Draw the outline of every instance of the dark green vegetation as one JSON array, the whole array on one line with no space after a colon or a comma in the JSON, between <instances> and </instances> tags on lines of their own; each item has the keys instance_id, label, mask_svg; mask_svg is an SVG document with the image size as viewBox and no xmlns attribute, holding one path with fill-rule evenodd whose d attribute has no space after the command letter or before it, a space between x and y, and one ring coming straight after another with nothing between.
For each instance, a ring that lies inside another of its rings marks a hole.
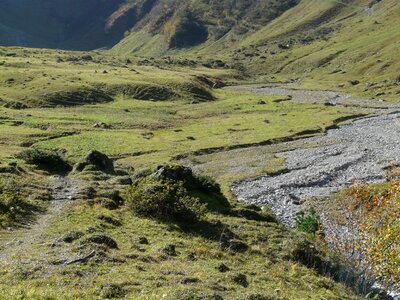
<instances>
[{"instance_id":1,"label":"dark green vegetation","mask_svg":"<svg viewBox=\"0 0 400 300\"><path fill-rule=\"evenodd\" d=\"M302 231L311 234L311 235L315 235L318 230L320 230L320 218L314 208L311 207L308 211L307 213L303 211L301 211L296 221L298 228Z\"/></svg>"},{"instance_id":2,"label":"dark green vegetation","mask_svg":"<svg viewBox=\"0 0 400 300\"><path fill-rule=\"evenodd\" d=\"M36 165L37 167L45 169L50 171L57 172L66 173L71 170L71 166L66 162L62 155L54 151L48 150L44 150L32 148L19 152L16 157L25 161L26 163Z\"/></svg>"}]
</instances>

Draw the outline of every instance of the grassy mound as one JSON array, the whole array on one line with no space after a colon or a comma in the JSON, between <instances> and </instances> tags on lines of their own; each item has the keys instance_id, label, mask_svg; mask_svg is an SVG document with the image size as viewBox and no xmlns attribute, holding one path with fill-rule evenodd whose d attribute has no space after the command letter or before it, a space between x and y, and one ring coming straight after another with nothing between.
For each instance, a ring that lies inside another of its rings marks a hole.
<instances>
[{"instance_id":1,"label":"grassy mound","mask_svg":"<svg viewBox=\"0 0 400 300\"><path fill-rule=\"evenodd\" d=\"M53 172L65 173L70 171L72 168L66 161L63 156L55 151L45 150L33 148L29 149L23 151L16 155L16 157L25 161L26 163L35 165L40 168Z\"/></svg>"},{"instance_id":2,"label":"grassy mound","mask_svg":"<svg viewBox=\"0 0 400 300\"><path fill-rule=\"evenodd\" d=\"M43 102L45 106L73 106L89 104L104 103L113 101L113 98L105 92L100 89L90 88L79 88L77 89L67 90L46 94L41 97L41 102Z\"/></svg>"},{"instance_id":3,"label":"grassy mound","mask_svg":"<svg viewBox=\"0 0 400 300\"><path fill-rule=\"evenodd\" d=\"M120 94L134 99L143 100L157 101L170 100L177 96L174 91L167 87L162 85L154 84L142 83L144 84L127 84L111 86L109 90L115 94Z\"/></svg>"},{"instance_id":4,"label":"grassy mound","mask_svg":"<svg viewBox=\"0 0 400 300\"><path fill-rule=\"evenodd\" d=\"M141 180L138 184L130 189L127 194L127 204L133 212L139 216L154 218L154 219L162 221L174 221L180 223L188 223L198 221L203 214L205 207L200 202L199 198L190 197L187 190L181 184L170 182L164 183L153 180Z\"/></svg>"}]
</instances>

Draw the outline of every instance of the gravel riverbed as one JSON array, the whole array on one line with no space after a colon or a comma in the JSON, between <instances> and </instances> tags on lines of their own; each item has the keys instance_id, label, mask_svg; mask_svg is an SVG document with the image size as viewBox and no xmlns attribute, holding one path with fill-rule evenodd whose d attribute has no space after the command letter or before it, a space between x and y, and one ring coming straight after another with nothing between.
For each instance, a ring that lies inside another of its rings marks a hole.
<instances>
[{"instance_id":1,"label":"gravel riverbed","mask_svg":"<svg viewBox=\"0 0 400 300\"><path fill-rule=\"evenodd\" d=\"M384 169L392 163L400 161L400 113L395 111L398 107L389 103L386 109L374 109L373 116L342 125L337 128L329 130L325 136L308 138L301 141L305 146L299 149L275 154L279 157L285 157L287 172L274 176L262 176L258 178L244 181L233 186L232 190L239 200L263 205L270 204L278 219L287 225L294 226L296 215L302 208L301 204L306 198L325 196L349 186L355 180L361 183L381 182L386 178ZM248 87L251 91L266 95L293 95L293 101L331 101L332 97L349 100L353 98L342 96L334 96L335 92L296 91L274 86ZM353 103L364 104L378 104L372 101L353 99ZM306 145L313 145L311 148Z\"/></svg>"}]
</instances>

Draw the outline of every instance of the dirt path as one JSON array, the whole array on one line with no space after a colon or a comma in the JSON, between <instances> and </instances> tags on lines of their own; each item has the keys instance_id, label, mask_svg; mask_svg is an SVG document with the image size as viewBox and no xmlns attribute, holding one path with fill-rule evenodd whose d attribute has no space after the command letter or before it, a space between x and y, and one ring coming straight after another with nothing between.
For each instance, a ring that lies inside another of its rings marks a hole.
<instances>
[{"instance_id":1,"label":"dirt path","mask_svg":"<svg viewBox=\"0 0 400 300\"><path fill-rule=\"evenodd\" d=\"M46 231L51 225L53 220L57 219L61 213L72 200L77 192L77 183L73 180L67 177L57 176L52 176L50 186L52 197L51 202L45 214L41 215L35 222L23 228L2 233L0 237L0 266L4 267L11 264L16 264L16 266L22 264L26 265L31 263L35 260L41 260L45 257L31 257L31 251L28 250L39 245L47 244L50 242L45 235ZM42 253L40 254L43 256L46 254Z\"/></svg>"}]
</instances>

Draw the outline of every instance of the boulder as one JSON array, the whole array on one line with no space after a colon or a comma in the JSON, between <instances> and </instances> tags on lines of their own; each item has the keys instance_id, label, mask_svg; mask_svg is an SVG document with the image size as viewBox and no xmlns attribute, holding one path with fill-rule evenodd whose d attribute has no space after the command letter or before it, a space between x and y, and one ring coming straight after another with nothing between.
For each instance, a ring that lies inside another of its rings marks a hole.
<instances>
[{"instance_id":1,"label":"boulder","mask_svg":"<svg viewBox=\"0 0 400 300\"><path fill-rule=\"evenodd\" d=\"M358 80L351 80L348 82L352 85L357 85L361 82Z\"/></svg>"},{"instance_id":2,"label":"boulder","mask_svg":"<svg viewBox=\"0 0 400 300\"><path fill-rule=\"evenodd\" d=\"M230 271L230 268L224 264L222 262L217 268L219 272L224 273Z\"/></svg>"},{"instance_id":3,"label":"boulder","mask_svg":"<svg viewBox=\"0 0 400 300\"><path fill-rule=\"evenodd\" d=\"M242 286L246 288L248 287L248 283L246 275L242 274L238 274L234 276L233 276L232 280L237 284Z\"/></svg>"},{"instance_id":4,"label":"boulder","mask_svg":"<svg viewBox=\"0 0 400 300\"><path fill-rule=\"evenodd\" d=\"M98 234L87 238L84 242L85 243L89 242L92 243L102 245L104 245L111 249L118 249L118 245L117 242L110 237L105 235L99 234Z\"/></svg>"},{"instance_id":5,"label":"boulder","mask_svg":"<svg viewBox=\"0 0 400 300\"><path fill-rule=\"evenodd\" d=\"M82 172L85 168L89 166L94 167L90 169L93 169L98 170L108 174L115 174L114 165L112 160L106 155L98 151L94 150L92 150L88 155L74 166L74 172Z\"/></svg>"},{"instance_id":6,"label":"boulder","mask_svg":"<svg viewBox=\"0 0 400 300\"><path fill-rule=\"evenodd\" d=\"M156 172L151 175L157 179L164 180L185 181L185 182L193 179L193 173L191 169L187 167L181 166L175 166L164 165L157 167L157 168Z\"/></svg>"},{"instance_id":7,"label":"boulder","mask_svg":"<svg viewBox=\"0 0 400 300\"><path fill-rule=\"evenodd\" d=\"M242 241L235 239L231 239L229 242L229 250L230 250L234 252L244 252L248 250L249 246L245 243Z\"/></svg>"},{"instance_id":8,"label":"boulder","mask_svg":"<svg viewBox=\"0 0 400 300\"><path fill-rule=\"evenodd\" d=\"M175 246L176 245L170 244L168 245L167 245L161 249L161 251L164 255L169 256L177 256L177 254Z\"/></svg>"}]
</instances>

